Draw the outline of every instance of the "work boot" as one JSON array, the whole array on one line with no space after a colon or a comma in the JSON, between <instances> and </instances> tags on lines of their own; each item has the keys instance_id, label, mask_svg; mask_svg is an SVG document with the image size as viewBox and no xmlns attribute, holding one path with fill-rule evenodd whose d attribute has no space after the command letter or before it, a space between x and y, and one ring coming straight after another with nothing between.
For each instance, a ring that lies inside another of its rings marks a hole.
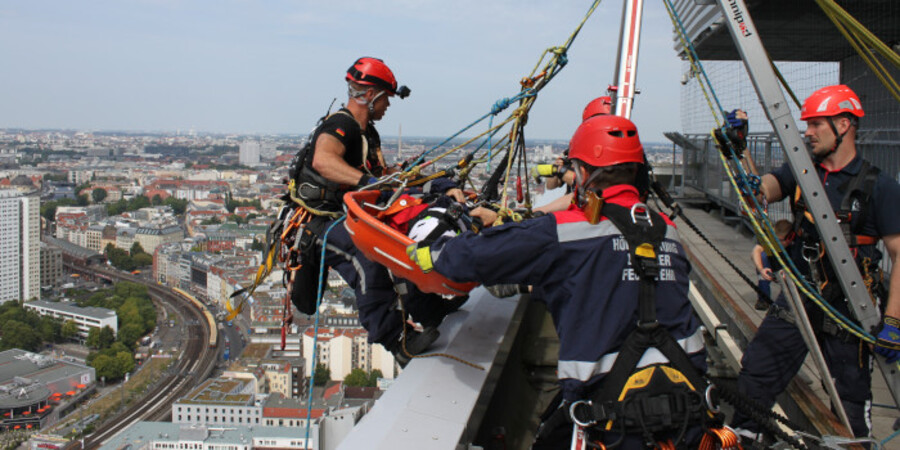
<instances>
[{"instance_id":1,"label":"work boot","mask_svg":"<svg viewBox=\"0 0 900 450\"><path fill-rule=\"evenodd\" d=\"M768 309L770 305L766 302L762 300L757 300L757 301L754 306L755 309L760 311L764 311Z\"/></svg>"},{"instance_id":2,"label":"work boot","mask_svg":"<svg viewBox=\"0 0 900 450\"><path fill-rule=\"evenodd\" d=\"M427 327L420 332L415 330L409 329L405 332L405 352L403 346L403 334L398 340L390 349L401 368L405 368L412 358L410 355L417 355L423 353L433 342L437 340L440 334L436 327Z\"/></svg>"}]
</instances>

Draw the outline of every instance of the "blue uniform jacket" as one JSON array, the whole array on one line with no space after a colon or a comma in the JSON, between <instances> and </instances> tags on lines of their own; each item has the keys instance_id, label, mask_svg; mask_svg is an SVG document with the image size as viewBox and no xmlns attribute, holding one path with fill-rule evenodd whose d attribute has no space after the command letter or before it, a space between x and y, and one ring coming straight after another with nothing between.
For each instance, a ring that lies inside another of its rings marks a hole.
<instances>
[{"instance_id":1,"label":"blue uniform jacket","mask_svg":"<svg viewBox=\"0 0 900 450\"><path fill-rule=\"evenodd\" d=\"M573 206L569 210L525 221L486 229L480 234L467 232L453 238L441 238L431 247L435 270L454 281L477 281L485 284L520 283L533 285L538 298L545 303L553 318L560 341L558 373L566 400L581 399L611 369L618 350L637 322L639 279L630 266L626 240L612 223L604 217L597 225L589 224L582 210ZM658 320L686 350L697 367L705 371L705 352L699 325L688 300L689 264L673 224L666 219L668 228L659 256L661 274L656 288ZM639 201L637 190L633 186L619 185L604 190L605 201L629 207ZM649 349L641 361L642 366L666 360L656 349Z\"/></svg>"}]
</instances>

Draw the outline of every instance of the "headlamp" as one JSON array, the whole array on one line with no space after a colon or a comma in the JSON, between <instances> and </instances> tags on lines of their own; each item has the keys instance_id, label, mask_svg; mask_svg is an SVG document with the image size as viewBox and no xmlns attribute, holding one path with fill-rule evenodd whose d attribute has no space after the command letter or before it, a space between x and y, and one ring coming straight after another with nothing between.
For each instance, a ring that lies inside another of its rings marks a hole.
<instances>
[{"instance_id":1,"label":"headlamp","mask_svg":"<svg viewBox=\"0 0 900 450\"><path fill-rule=\"evenodd\" d=\"M396 90L396 94L399 98L404 99L411 94L411 89L404 85L402 86L401 86Z\"/></svg>"}]
</instances>

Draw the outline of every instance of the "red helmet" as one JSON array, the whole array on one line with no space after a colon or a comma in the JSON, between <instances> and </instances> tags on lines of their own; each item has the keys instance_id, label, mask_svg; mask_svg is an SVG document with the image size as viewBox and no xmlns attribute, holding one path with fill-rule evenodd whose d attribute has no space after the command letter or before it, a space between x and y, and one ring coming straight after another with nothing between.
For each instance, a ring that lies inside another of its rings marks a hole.
<instances>
[{"instance_id":1,"label":"red helmet","mask_svg":"<svg viewBox=\"0 0 900 450\"><path fill-rule=\"evenodd\" d=\"M377 87L384 90L390 95L398 95L404 99L409 93L409 88L402 86L398 87L397 81L393 73L384 62L380 59L369 57L361 57L348 69L345 78L348 81L352 81L362 85Z\"/></svg>"},{"instance_id":2,"label":"red helmet","mask_svg":"<svg viewBox=\"0 0 900 450\"><path fill-rule=\"evenodd\" d=\"M591 117L598 115L606 115L611 114L611 110L612 100L610 96L601 96L588 103L584 109L582 119L584 121Z\"/></svg>"},{"instance_id":3,"label":"red helmet","mask_svg":"<svg viewBox=\"0 0 900 450\"><path fill-rule=\"evenodd\" d=\"M848 113L860 118L864 116L864 112L858 97L850 88L845 85L835 85L822 88L816 91L804 101L801 112L801 120L808 120L814 117L832 117L842 113Z\"/></svg>"},{"instance_id":4,"label":"red helmet","mask_svg":"<svg viewBox=\"0 0 900 450\"><path fill-rule=\"evenodd\" d=\"M644 163L644 153L635 125L628 119L613 115L600 115L588 119L579 126L572 138L569 145L569 159L578 160L595 167L602 167L631 162Z\"/></svg>"}]
</instances>

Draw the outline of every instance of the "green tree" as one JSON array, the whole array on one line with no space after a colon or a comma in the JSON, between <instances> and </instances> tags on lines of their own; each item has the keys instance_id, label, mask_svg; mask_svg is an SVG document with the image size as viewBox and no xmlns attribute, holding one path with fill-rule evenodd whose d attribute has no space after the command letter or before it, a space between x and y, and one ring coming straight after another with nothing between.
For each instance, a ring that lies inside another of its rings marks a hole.
<instances>
[{"instance_id":1,"label":"green tree","mask_svg":"<svg viewBox=\"0 0 900 450\"><path fill-rule=\"evenodd\" d=\"M167 197L163 202L163 204L171 207L176 215L180 215L184 213L188 204L188 200L184 199L178 199L174 197Z\"/></svg>"},{"instance_id":2,"label":"green tree","mask_svg":"<svg viewBox=\"0 0 900 450\"><path fill-rule=\"evenodd\" d=\"M96 188L92 191L91 195L92 199L93 199L94 203L100 203L105 199L107 198L108 194L106 190L102 188Z\"/></svg>"},{"instance_id":3,"label":"green tree","mask_svg":"<svg viewBox=\"0 0 900 450\"><path fill-rule=\"evenodd\" d=\"M112 329L108 326L104 326L98 333L98 348L105 348L110 346L115 340L115 334Z\"/></svg>"},{"instance_id":4,"label":"green tree","mask_svg":"<svg viewBox=\"0 0 900 450\"><path fill-rule=\"evenodd\" d=\"M139 253L145 253L145 252L140 242L135 241L137 242L134 242L130 249L130 256L134 256Z\"/></svg>"},{"instance_id":5,"label":"green tree","mask_svg":"<svg viewBox=\"0 0 900 450\"><path fill-rule=\"evenodd\" d=\"M331 380L331 375L330 370L327 366L321 365L317 365L314 374L314 385L319 386L324 386L327 382Z\"/></svg>"},{"instance_id":6,"label":"green tree","mask_svg":"<svg viewBox=\"0 0 900 450\"><path fill-rule=\"evenodd\" d=\"M216 216L214 216L209 219L205 219L201 221L200 225L210 225L221 224L221 220Z\"/></svg>"},{"instance_id":7,"label":"green tree","mask_svg":"<svg viewBox=\"0 0 900 450\"><path fill-rule=\"evenodd\" d=\"M77 206L86 206L90 204L90 202L87 194L82 194L77 196L76 203Z\"/></svg>"},{"instance_id":8,"label":"green tree","mask_svg":"<svg viewBox=\"0 0 900 450\"><path fill-rule=\"evenodd\" d=\"M55 214L58 207L58 203L54 201L49 201L40 205L40 215L46 220L50 222L55 221Z\"/></svg>"},{"instance_id":9,"label":"green tree","mask_svg":"<svg viewBox=\"0 0 900 450\"><path fill-rule=\"evenodd\" d=\"M143 335L143 325L141 321L136 323L130 323L119 329L117 339L120 342L132 348L136 347L136 343Z\"/></svg>"},{"instance_id":10,"label":"green tree","mask_svg":"<svg viewBox=\"0 0 900 450\"><path fill-rule=\"evenodd\" d=\"M147 253L141 253L136 254L132 259L134 267L146 267L152 265L153 257Z\"/></svg>"},{"instance_id":11,"label":"green tree","mask_svg":"<svg viewBox=\"0 0 900 450\"><path fill-rule=\"evenodd\" d=\"M121 375L118 367L118 363L116 359L106 355L101 354L97 355L91 360L90 365L95 368L97 378L104 377L108 381L115 380L121 377Z\"/></svg>"},{"instance_id":12,"label":"green tree","mask_svg":"<svg viewBox=\"0 0 900 450\"><path fill-rule=\"evenodd\" d=\"M61 342L61 330L62 324L60 320L49 316L43 316L40 318L39 333L43 342Z\"/></svg>"},{"instance_id":13,"label":"green tree","mask_svg":"<svg viewBox=\"0 0 900 450\"><path fill-rule=\"evenodd\" d=\"M380 378L384 378L383 374L379 369L375 369L369 373L367 386L373 387L377 386L378 380Z\"/></svg>"},{"instance_id":14,"label":"green tree","mask_svg":"<svg viewBox=\"0 0 900 450\"><path fill-rule=\"evenodd\" d=\"M88 335L85 344L89 347L95 349L100 349L100 328L92 328L88 331Z\"/></svg>"},{"instance_id":15,"label":"green tree","mask_svg":"<svg viewBox=\"0 0 900 450\"><path fill-rule=\"evenodd\" d=\"M128 253L124 250L108 245L106 249L106 255L112 265L121 270L129 271L134 270L134 262Z\"/></svg>"},{"instance_id":16,"label":"green tree","mask_svg":"<svg viewBox=\"0 0 900 450\"><path fill-rule=\"evenodd\" d=\"M116 365L121 378L126 374L134 370L135 365L135 361L133 356L130 351L126 351L122 352L118 352L115 357Z\"/></svg>"},{"instance_id":17,"label":"green tree","mask_svg":"<svg viewBox=\"0 0 900 450\"><path fill-rule=\"evenodd\" d=\"M160 205L164 202L159 194L155 194L151 199L151 204L155 206Z\"/></svg>"},{"instance_id":18,"label":"green tree","mask_svg":"<svg viewBox=\"0 0 900 450\"><path fill-rule=\"evenodd\" d=\"M41 337L35 329L27 324L16 320L8 320L3 325L3 335L0 341L0 349L4 350L16 348L33 352L40 350L42 343Z\"/></svg>"},{"instance_id":19,"label":"green tree","mask_svg":"<svg viewBox=\"0 0 900 450\"><path fill-rule=\"evenodd\" d=\"M67 171L62 173L47 173L42 176L42 180L47 181L66 182L68 178Z\"/></svg>"},{"instance_id":20,"label":"green tree","mask_svg":"<svg viewBox=\"0 0 900 450\"><path fill-rule=\"evenodd\" d=\"M368 386L369 382L369 377L364 370L359 368L355 368L345 377L344 382L344 386L354 386L359 387Z\"/></svg>"},{"instance_id":21,"label":"green tree","mask_svg":"<svg viewBox=\"0 0 900 450\"><path fill-rule=\"evenodd\" d=\"M61 338L69 340L74 338L78 333L79 329L76 323L72 320L68 320L63 323L61 330Z\"/></svg>"},{"instance_id":22,"label":"green tree","mask_svg":"<svg viewBox=\"0 0 900 450\"><path fill-rule=\"evenodd\" d=\"M265 249L265 245L261 242L258 240L254 238L253 242L251 243L250 248L252 250L256 250L261 251Z\"/></svg>"},{"instance_id":23,"label":"green tree","mask_svg":"<svg viewBox=\"0 0 900 450\"><path fill-rule=\"evenodd\" d=\"M135 211L139 209L144 208L151 206L150 199L145 196L137 196L133 198L128 202L128 211Z\"/></svg>"}]
</instances>

